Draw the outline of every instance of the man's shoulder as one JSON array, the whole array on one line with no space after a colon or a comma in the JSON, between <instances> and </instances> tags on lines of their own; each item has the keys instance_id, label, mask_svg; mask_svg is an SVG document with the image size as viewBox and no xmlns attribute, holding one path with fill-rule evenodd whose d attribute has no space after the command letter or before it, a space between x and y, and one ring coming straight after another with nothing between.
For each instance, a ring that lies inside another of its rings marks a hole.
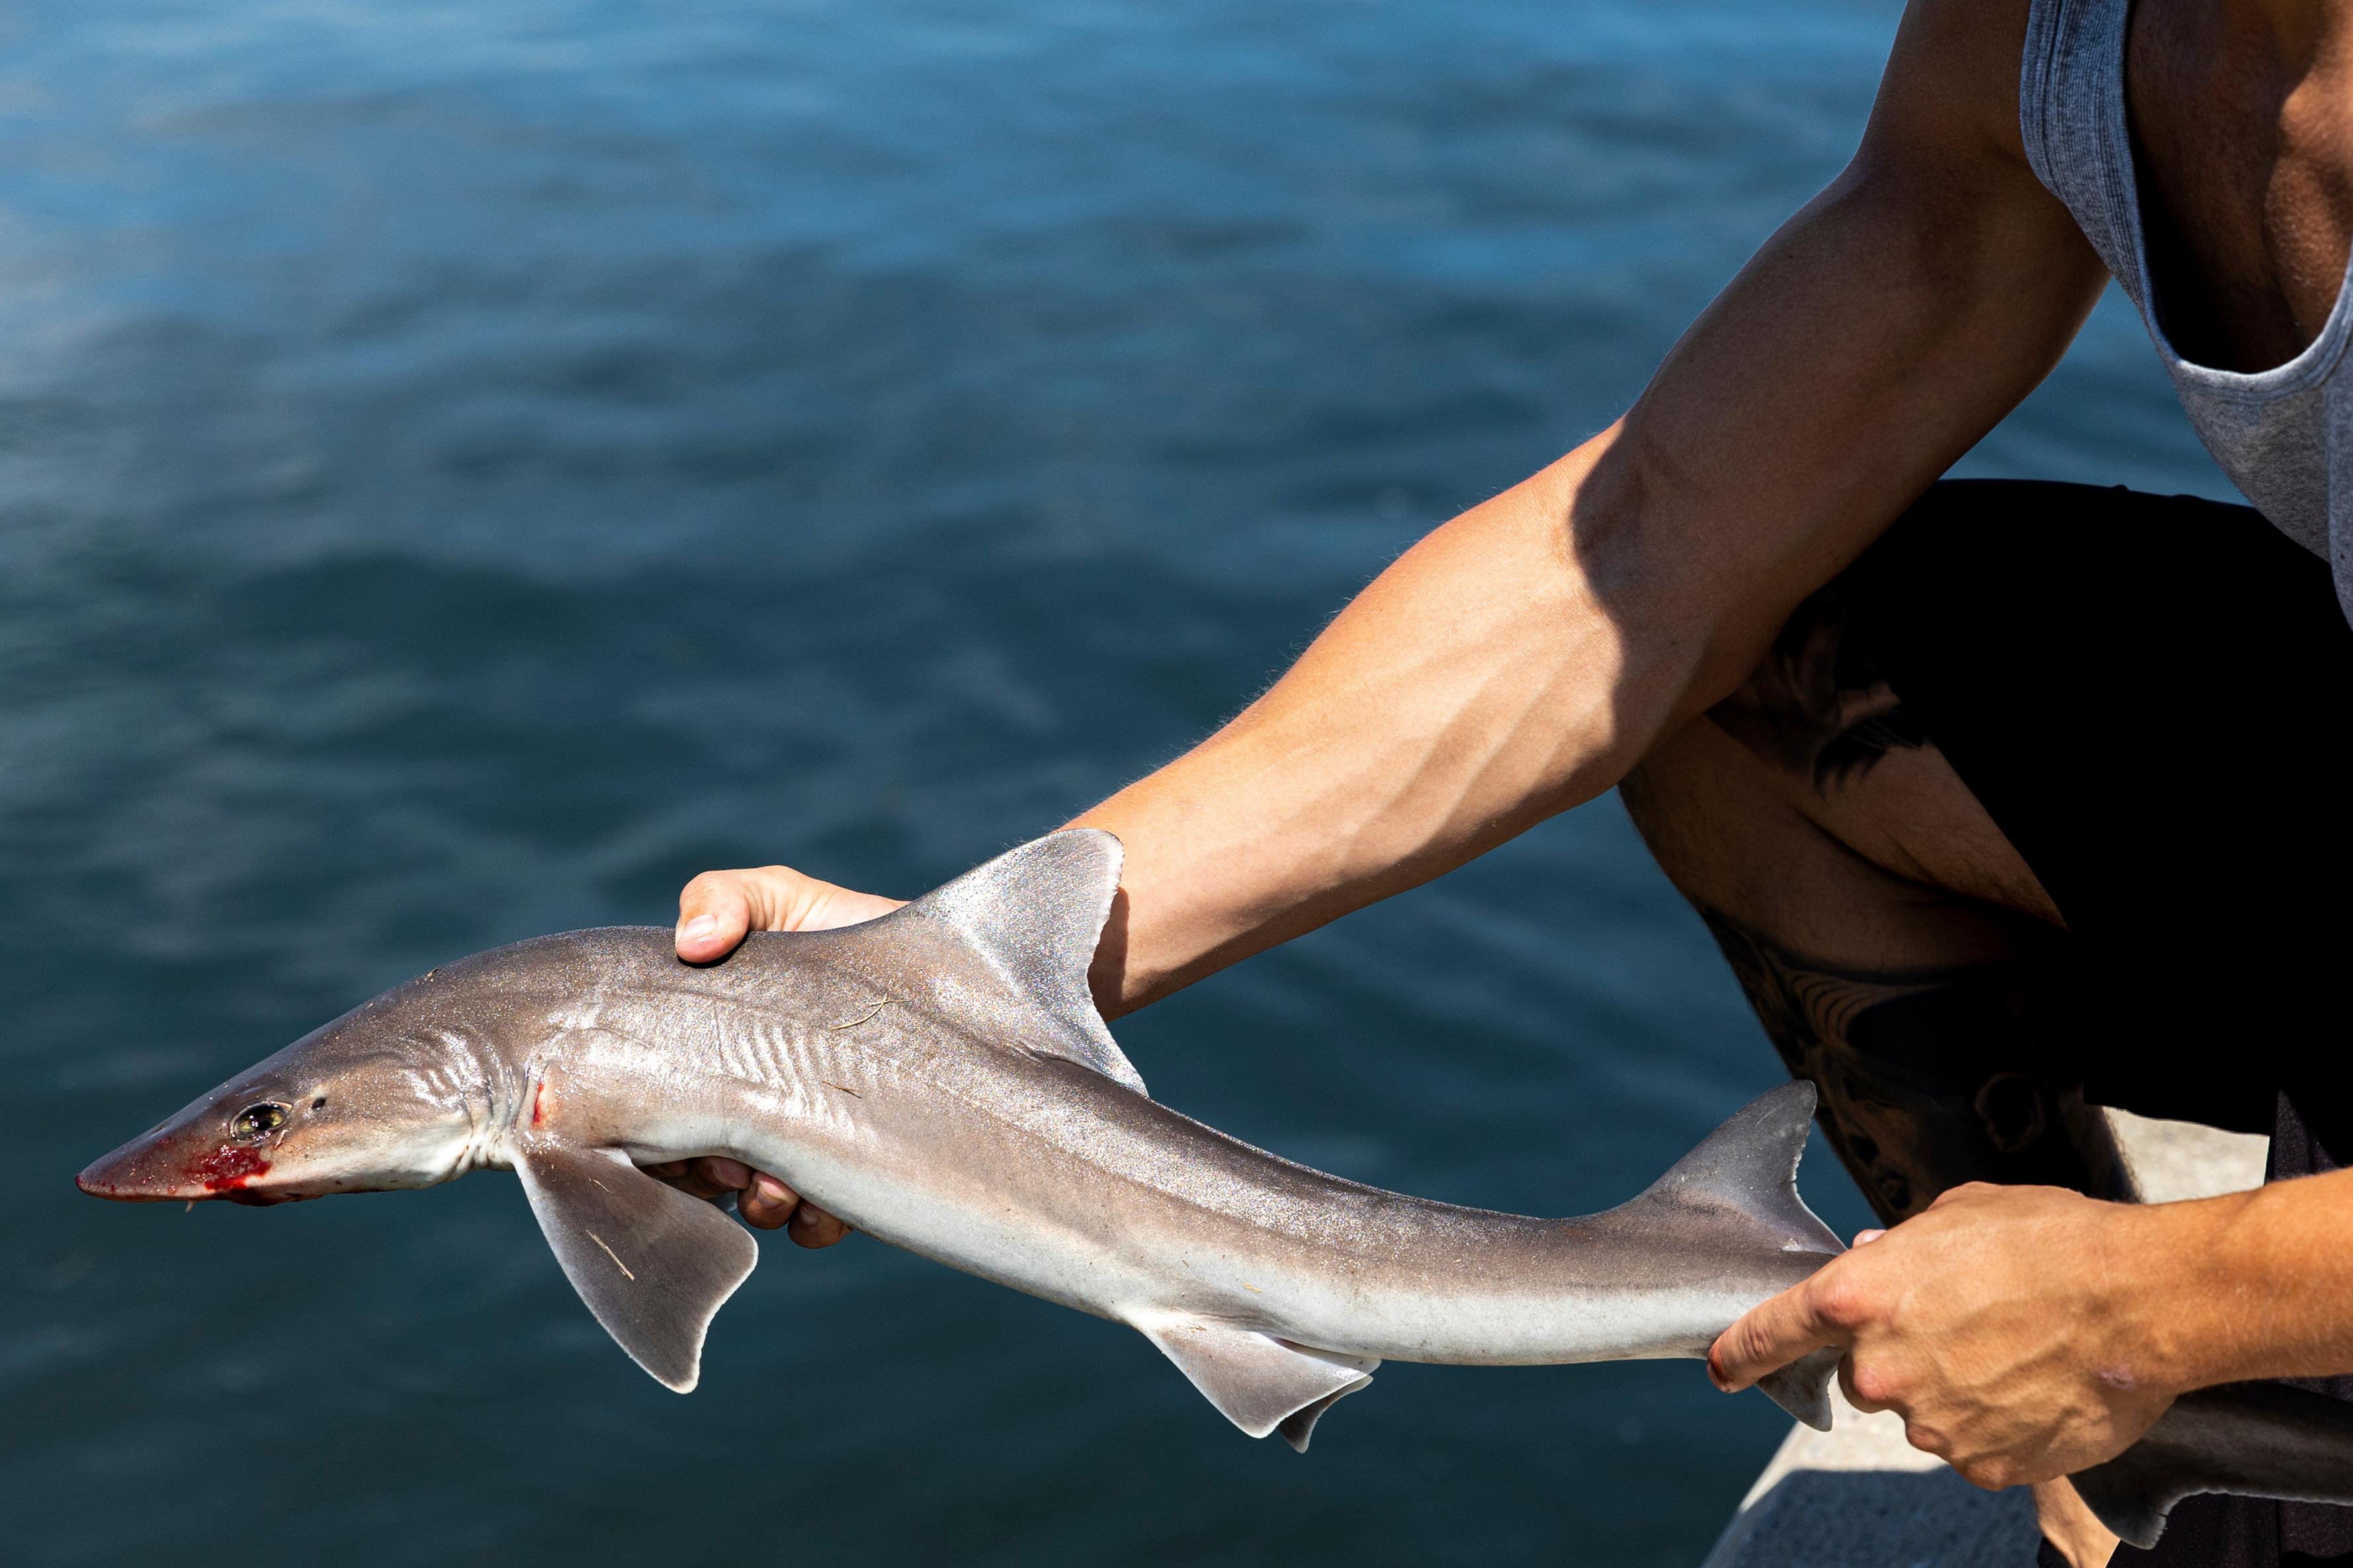
<instances>
[{"instance_id":1,"label":"man's shoulder","mask_svg":"<svg viewBox=\"0 0 2353 1568\"><path fill-rule=\"evenodd\" d=\"M2026 164L2018 120L2021 69L2033 0L1911 0L1905 11L1873 115L1875 127L1883 119L1895 120L1909 135L1926 137L1956 149L1980 150Z\"/></svg>"}]
</instances>

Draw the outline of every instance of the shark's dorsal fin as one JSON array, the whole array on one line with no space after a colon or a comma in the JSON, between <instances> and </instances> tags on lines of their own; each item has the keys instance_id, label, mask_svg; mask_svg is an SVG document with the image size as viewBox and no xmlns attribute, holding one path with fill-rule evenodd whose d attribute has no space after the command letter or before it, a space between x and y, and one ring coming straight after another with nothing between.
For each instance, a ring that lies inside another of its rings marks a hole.
<instances>
[{"instance_id":1,"label":"shark's dorsal fin","mask_svg":"<svg viewBox=\"0 0 2353 1568\"><path fill-rule=\"evenodd\" d=\"M690 1392L698 1381L700 1358L709 1322L757 1262L757 1247L748 1232L716 1207L649 1176L617 1151L542 1145L518 1151L514 1164L537 1218L565 1272L599 1322L643 1369L675 1392Z\"/></svg>"},{"instance_id":2,"label":"shark's dorsal fin","mask_svg":"<svg viewBox=\"0 0 2353 1568\"><path fill-rule=\"evenodd\" d=\"M1248 1436L1260 1438L1277 1431L1299 1452L1305 1452L1316 1420L1337 1400L1367 1385L1379 1360L1311 1350L1264 1333L1187 1314L1137 1312L1127 1320L1163 1351L1213 1405Z\"/></svg>"},{"instance_id":3,"label":"shark's dorsal fin","mask_svg":"<svg viewBox=\"0 0 2353 1568\"><path fill-rule=\"evenodd\" d=\"M1058 831L1016 847L932 891L884 920L935 924L980 953L1013 991L1031 1002L1060 1028L1022 1043L1034 1050L1076 1061L1143 1095L1148 1092L1139 1074L1111 1036L1093 1001L1087 975L1119 882L1123 849L1116 837L1097 828Z\"/></svg>"}]
</instances>

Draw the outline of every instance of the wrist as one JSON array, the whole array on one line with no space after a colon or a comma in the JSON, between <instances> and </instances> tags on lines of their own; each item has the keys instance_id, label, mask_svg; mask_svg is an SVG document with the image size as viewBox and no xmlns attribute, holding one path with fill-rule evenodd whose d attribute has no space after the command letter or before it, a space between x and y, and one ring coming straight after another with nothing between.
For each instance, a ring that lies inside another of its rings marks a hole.
<instances>
[{"instance_id":1,"label":"wrist","mask_svg":"<svg viewBox=\"0 0 2353 1568\"><path fill-rule=\"evenodd\" d=\"M2113 1305L2124 1332L2113 1380L2158 1392L2169 1398L2187 1391L2258 1374L2236 1365L2245 1345L2234 1320L2243 1311L2244 1279L2237 1255L2253 1194L2235 1194L2211 1199L2147 1205L2122 1205L2105 1255L2116 1263L2121 1291Z\"/></svg>"}]
</instances>

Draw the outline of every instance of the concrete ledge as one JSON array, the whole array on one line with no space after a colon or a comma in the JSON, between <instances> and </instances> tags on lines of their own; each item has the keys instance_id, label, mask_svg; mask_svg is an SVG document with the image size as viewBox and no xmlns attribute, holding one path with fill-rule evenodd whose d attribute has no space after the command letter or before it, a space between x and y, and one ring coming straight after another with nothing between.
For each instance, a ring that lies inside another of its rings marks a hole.
<instances>
[{"instance_id":1,"label":"concrete ledge","mask_svg":"<svg viewBox=\"0 0 2353 1568\"><path fill-rule=\"evenodd\" d=\"M1853 1408L1833 1389L1833 1429L1826 1434L1794 1426L1706 1560L1705 1568L2031 1568L2039 1539L2031 1496L2022 1489L1990 1494L1971 1486L1937 1459L1907 1445L1901 1419L1891 1413L1867 1415Z\"/></svg>"},{"instance_id":2,"label":"concrete ledge","mask_svg":"<svg viewBox=\"0 0 2353 1568\"><path fill-rule=\"evenodd\" d=\"M2040 1541L2031 1496L2023 1490L1984 1493L1941 1466L1931 1471L1799 1472L1784 1479L1764 1501L1738 1515L1708 1559L1709 1568L2033 1568Z\"/></svg>"}]
</instances>

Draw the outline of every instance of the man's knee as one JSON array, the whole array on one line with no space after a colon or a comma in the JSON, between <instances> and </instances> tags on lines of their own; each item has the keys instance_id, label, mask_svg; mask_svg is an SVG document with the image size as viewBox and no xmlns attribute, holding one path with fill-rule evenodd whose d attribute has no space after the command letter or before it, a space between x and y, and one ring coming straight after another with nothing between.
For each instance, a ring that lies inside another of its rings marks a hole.
<instances>
[{"instance_id":1,"label":"man's knee","mask_svg":"<svg viewBox=\"0 0 2353 1568\"><path fill-rule=\"evenodd\" d=\"M1621 791L1628 808L1663 861L1687 861L1694 847L1693 830L1713 819L1753 830L1761 818L1796 812L1837 837L1836 826L1820 822L1817 804L1862 789L1890 753L1921 750L1927 742L1859 641L1848 634L1843 584L1834 582L1800 604L1743 686L1679 732L1664 740L1624 781Z\"/></svg>"},{"instance_id":2,"label":"man's knee","mask_svg":"<svg viewBox=\"0 0 2353 1568\"><path fill-rule=\"evenodd\" d=\"M1842 577L1801 603L1744 685L1654 751L1624 782L1624 802L1672 880L1696 898L1695 885L1724 885L1726 860L1806 856L1820 860L1825 845L1897 879L2061 924L2057 910L2031 871L1888 680L1849 611L1855 584Z\"/></svg>"}]
</instances>

